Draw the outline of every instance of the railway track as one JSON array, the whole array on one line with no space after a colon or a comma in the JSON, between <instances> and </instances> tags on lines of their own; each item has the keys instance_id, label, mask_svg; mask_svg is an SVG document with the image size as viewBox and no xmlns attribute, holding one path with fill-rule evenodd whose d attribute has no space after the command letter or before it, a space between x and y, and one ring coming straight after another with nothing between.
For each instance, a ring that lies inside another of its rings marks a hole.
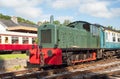
<instances>
[{"instance_id":1,"label":"railway track","mask_svg":"<svg viewBox=\"0 0 120 79\"><path fill-rule=\"evenodd\" d=\"M88 63L84 63L80 65L71 66L63 68L58 69L44 70L39 69L35 68L27 70L17 71L13 72L1 73L0 75L0 79L76 79L74 78L79 79L96 79L94 78L99 77L103 78L101 77L111 76L112 78L112 75L120 75L120 59L108 59L106 60L101 60L90 64Z\"/></svg>"}]
</instances>

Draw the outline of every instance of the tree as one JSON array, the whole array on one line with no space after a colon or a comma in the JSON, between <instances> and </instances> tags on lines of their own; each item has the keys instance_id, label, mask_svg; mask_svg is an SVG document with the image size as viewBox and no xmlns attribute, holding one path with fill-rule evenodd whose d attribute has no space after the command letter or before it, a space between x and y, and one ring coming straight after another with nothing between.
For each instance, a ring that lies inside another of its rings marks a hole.
<instances>
[{"instance_id":1,"label":"tree","mask_svg":"<svg viewBox=\"0 0 120 79\"><path fill-rule=\"evenodd\" d=\"M106 28L113 29L113 26L109 26Z\"/></svg>"},{"instance_id":2,"label":"tree","mask_svg":"<svg viewBox=\"0 0 120 79\"><path fill-rule=\"evenodd\" d=\"M59 25L60 25L60 21L56 20L52 22L54 23L52 24ZM51 23L49 21L45 21L40 24L46 24Z\"/></svg>"},{"instance_id":3,"label":"tree","mask_svg":"<svg viewBox=\"0 0 120 79\"><path fill-rule=\"evenodd\" d=\"M60 21L56 20L52 22L54 23L52 24L60 25Z\"/></svg>"},{"instance_id":4,"label":"tree","mask_svg":"<svg viewBox=\"0 0 120 79\"><path fill-rule=\"evenodd\" d=\"M0 18L2 19L6 19L7 20L11 19L11 17L6 15L4 15L0 13Z\"/></svg>"},{"instance_id":5,"label":"tree","mask_svg":"<svg viewBox=\"0 0 120 79\"><path fill-rule=\"evenodd\" d=\"M65 26L69 24L70 22L70 20L64 20L63 25L65 25Z\"/></svg>"},{"instance_id":6,"label":"tree","mask_svg":"<svg viewBox=\"0 0 120 79\"><path fill-rule=\"evenodd\" d=\"M19 23L20 22L31 24L36 24L34 22L27 20L21 17L17 17ZM0 19L11 20L11 16L5 15L4 15L0 13Z\"/></svg>"},{"instance_id":7,"label":"tree","mask_svg":"<svg viewBox=\"0 0 120 79\"><path fill-rule=\"evenodd\" d=\"M47 24L51 22L45 21L41 24Z\"/></svg>"},{"instance_id":8,"label":"tree","mask_svg":"<svg viewBox=\"0 0 120 79\"><path fill-rule=\"evenodd\" d=\"M18 18L18 22L21 22L31 24L36 24L34 22L27 20L23 19L25 18L17 17Z\"/></svg>"}]
</instances>

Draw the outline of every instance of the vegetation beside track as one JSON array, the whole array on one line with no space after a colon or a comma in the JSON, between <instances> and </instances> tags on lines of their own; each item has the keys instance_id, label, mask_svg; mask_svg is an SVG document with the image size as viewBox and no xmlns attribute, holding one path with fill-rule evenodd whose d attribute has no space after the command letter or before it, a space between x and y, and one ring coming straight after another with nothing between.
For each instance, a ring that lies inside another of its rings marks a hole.
<instances>
[{"instance_id":1,"label":"vegetation beside track","mask_svg":"<svg viewBox=\"0 0 120 79\"><path fill-rule=\"evenodd\" d=\"M27 58L26 54L3 54L5 55L0 55L0 60L6 60L19 58Z\"/></svg>"}]
</instances>

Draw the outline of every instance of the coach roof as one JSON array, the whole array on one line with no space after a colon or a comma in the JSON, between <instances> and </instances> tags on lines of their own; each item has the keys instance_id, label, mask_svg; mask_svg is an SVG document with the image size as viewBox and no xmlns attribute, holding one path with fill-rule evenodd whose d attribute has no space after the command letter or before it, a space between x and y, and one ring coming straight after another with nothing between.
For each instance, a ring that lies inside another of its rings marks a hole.
<instances>
[{"instance_id":1,"label":"coach roof","mask_svg":"<svg viewBox=\"0 0 120 79\"><path fill-rule=\"evenodd\" d=\"M10 20L0 19L0 24L1 22L3 26L4 25L7 29L6 30L16 31L20 31L24 32L22 31L31 32L35 32L36 34L38 25L25 23L22 22L16 23L14 21Z\"/></svg>"}]
</instances>

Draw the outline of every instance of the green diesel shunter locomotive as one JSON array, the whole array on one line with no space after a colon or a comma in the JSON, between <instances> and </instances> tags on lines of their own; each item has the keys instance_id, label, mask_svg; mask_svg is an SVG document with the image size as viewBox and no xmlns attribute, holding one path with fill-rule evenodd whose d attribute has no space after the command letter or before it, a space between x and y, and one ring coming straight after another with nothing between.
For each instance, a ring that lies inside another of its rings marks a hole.
<instances>
[{"instance_id":1,"label":"green diesel shunter locomotive","mask_svg":"<svg viewBox=\"0 0 120 79\"><path fill-rule=\"evenodd\" d=\"M58 26L54 24L47 24L41 25L38 29L38 44L40 48L40 50L45 50L40 52L44 52L46 49L46 53L43 54L46 55L45 57L50 57L55 56L53 52L58 48L62 51L62 56L61 54L62 59L60 58L59 58L62 63L72 64L74 63L88 61L95 60L96 58L96 52L100 47L100 40L99 31L99 27L93 24L87 23L89 22L82 21L78 21L71 23L67 26ZM47 63L48 63L47 59L46 61L43 61ZM98 54L99 59L101 56L99 55ZM57 54L56 57L57 59ZM42 57L43 58L44 58L44 56ZM60 56L59 54L58 56ZM55 60L57 60L56 58Z\"/></svg>"}]
</instances>

